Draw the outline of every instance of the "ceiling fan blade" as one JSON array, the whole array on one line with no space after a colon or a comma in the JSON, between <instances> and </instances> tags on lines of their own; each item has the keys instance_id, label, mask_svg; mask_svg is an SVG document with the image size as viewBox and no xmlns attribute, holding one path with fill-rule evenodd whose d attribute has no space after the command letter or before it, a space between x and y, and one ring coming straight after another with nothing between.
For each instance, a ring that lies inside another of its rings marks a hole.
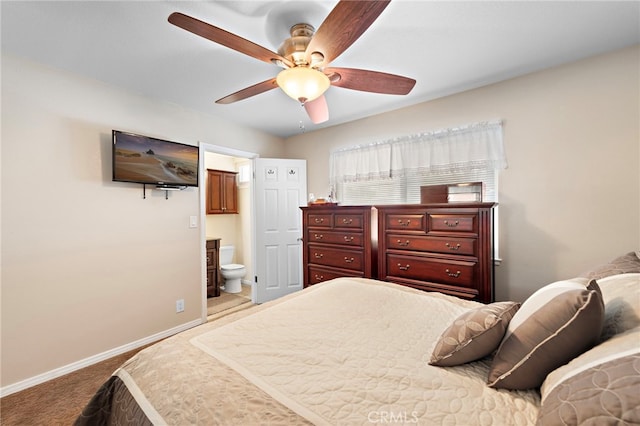
<instances>
[{"instance_id":1,"label":"ceiling fan blade","mask_svg":"<svg viewBox=\"0 0 640 426\"><path fill-rule=\"evenodd\" d=\"M234 93L217 100L216 103L221 104L227 104L235 102L260 94L278 87L277 83L275 78L267 80L243 89Z\"/></svg>"},{"instance_id":2,"label":"ceiling fan blade","mask_svg":"<svg viewBox=\"0 0 640 426\"><path fill-rule=\"evenodd\" d=\"M323 64L329 64L355 42L369 27L378 17L387 6L390 0L365 0L361 1L343 0L336 5L315 33L306 49L306 56L309 63L313 52L320 52L324 57Z\"/></svg>"},{"instance_id":3,"label":"ceiling fan blade","mask_svg":"<svg viewBox=\"0 0 640 426\"><path fill-rule=\"evenodd\" d=\"M168 19L170 23L204 38L265 62L278 64L278 61L289 67L294 66L289 60L274 52L241 37L222 29L178 12L173 12Z\"/></svg>"},{"instance_id":4,"label":"ceiling fan blade","mask_svg":"<svg viewBox=\"0 0 640 426\"><path fill-rule=\"evenodd\" d=\"M384 94L405 95L411 91L417 80L397 75L374 71L349 68L342 68L330 67L324 69L324 73L328 76L333 86L345 88L354 90Z\"/></svg>"},{"instance_id":5,"label":"ceiling fan blade","mask_svg":"<svg viewBox=\"0 0 640 426\"><path fill-rule=\"evenodd\" d=\"M323 95L314 100L310 101L304 103L304 107L308 115L313 123L316 124L322 123L327 121L329 117L328 107L325 96Z\"/></svg>"}]
</instances>

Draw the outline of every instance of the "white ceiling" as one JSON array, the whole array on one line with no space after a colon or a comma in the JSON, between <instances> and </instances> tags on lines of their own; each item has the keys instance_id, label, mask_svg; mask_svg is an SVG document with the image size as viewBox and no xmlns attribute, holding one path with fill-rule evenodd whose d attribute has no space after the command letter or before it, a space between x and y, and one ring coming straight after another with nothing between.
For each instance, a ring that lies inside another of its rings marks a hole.
<instances>
[{"instance_id":1,"label":"white ceiling","mask_svg":"<svg viewBox=\"0 0 640 426\"><path fill-rule=\"evenodd\" d=\"M280 69L194 35L166 22L170 13L178 11L227 30L274 51L287 36L289 27L302 19L317 28L336 3L331 1L284 2L280 1L5 1L0 2L2 51L105 82L154 99L168 101L283 137L334 125L407 106L609 51L640 43L640 1L568 2L542 1L420 1L394 0L361 38L333 62L333 66L368 69L407 76L418 81L408 96L374 94L333 87L326 94L330 115L329 121L320 125L312 124L301 106L278 89L229 105L214 104L216 99L275 76Z\"/></svg>"}]
</instances>

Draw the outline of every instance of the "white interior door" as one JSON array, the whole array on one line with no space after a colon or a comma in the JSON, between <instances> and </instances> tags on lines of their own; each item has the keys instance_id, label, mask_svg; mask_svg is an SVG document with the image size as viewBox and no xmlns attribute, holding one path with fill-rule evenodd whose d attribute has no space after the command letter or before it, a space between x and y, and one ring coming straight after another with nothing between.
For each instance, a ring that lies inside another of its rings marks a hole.
<instances>
[{"instance_id":1,"label":"white interior door","mask_svg":"<svg viewBox=\"0 0 640 426\"><path fill-rule=\"evenodd\" d=\"M254 303L262 303L275 299L303 288L302 251L302 218L300 206L306 205L306 160L274 159L266 159L256 158L254 162L254 179L255 253L256 288Z\"/></svg>"}]
</instances>

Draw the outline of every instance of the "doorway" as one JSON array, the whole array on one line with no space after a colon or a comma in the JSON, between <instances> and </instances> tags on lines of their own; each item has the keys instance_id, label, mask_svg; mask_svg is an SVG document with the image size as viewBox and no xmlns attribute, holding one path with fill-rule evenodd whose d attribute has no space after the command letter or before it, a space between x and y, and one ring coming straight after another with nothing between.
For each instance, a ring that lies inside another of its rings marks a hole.
<instances>
[{"instance_id":1,"label":"doorway","mask_svg":"<svg viewBox=\"0 0 640 426\"><path fill-rule=\"evenodd\" d=\"M253 302L255 299L253 281L253 257L253 204L251 171L251 162L258 154L247 152L225 147L201 143L200 160L202 175L200 192L201 238L203 248L207 239L220 238L220 246L226 246L231 245L235 247L233 262L245 265L246 273L242 280L243 294L247 295L246 287L250 289L248 293ZM206 173L207 169L223 170L238 173L238 214L206 214ZM202 309L203 320L206 320L208 313L208 303L206 287L206 255L203 251L202 259L203 281L203 305ZM212 304L216 304L220 297L212 298Z\"/></svg>"}]
</instances>

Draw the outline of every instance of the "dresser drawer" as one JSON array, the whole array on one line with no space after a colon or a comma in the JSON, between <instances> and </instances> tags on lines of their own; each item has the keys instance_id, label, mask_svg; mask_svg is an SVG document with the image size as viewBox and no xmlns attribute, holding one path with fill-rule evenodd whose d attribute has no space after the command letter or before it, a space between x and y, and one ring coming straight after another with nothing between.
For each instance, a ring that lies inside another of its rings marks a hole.
<instances>
[{"instance_id":1,"label":"dresser drawer","mask_svg":"<svg viewBox=\"0 0 640 426\"><path fill-rule=\"evenodd\" d=\"M385 223L386 229L393 230L418 231L426 231L425 220L425 214L388 214L385 219Z\"/></svg>"},{"instance_id":2,"label":"dresser drawer","mask_svg":"<svg viewBox=\"0 0 640 426\"><path fill-rule=\"evenodd\" d=\"M309 285L311 285L330 280L336 278L348 276L351 277L363 277L364 274L360 271L341 272L333 270L327 269L322 268L314 266L309 266L308 269Z\"/></svg>"},{"instance_id":3,"label":"dresser drawer","mask_svg":"<svg viewBox=\"0 0 640 426\"><path fill-rule=\"evenodd\" d=\"M334 228L353 228L362 229L363 225L364 219L362 214L344 214L336 213L334 219Z\"/></svg>"},{"instance_id":4,"label":"dresser drawer","mask_svg":"<svg viewBox=\"0 0 640 426\"><path fill-rule=\"evenodd\" d=\"M434 258L388 254L387 257L387 275L392 276L430 282L442 283L471 288L474 284L474 275L476 262L468 261L452 261Z\"/></svg>"},{"instance_id":5,"label":"dresser drawer","mask_svg":"<svg viewBox=\"0 0 640 426\"><path fill-rule=\"evenodd\" d=\"M477 234L478 231L477 214L437 214L427 213L428 221L428 232L436 231L437 232L464 232Z\"/></svg>"},{"instance_id":6,"label":"dresser drawer","mask_svg":"<svg viewBox=\"0 0 640 426\"><path fill-rule=\"evenodd\" d=\"M349 245L347 246L363 247L364 242L362 233L352 232L336 232L313 229L308 229L308 238L307 240L309 244L319 243L332 244Z\"/></svg>"},{"instance_id":7,"label":"dresser drawer","mask_svg":"<svg viewBox=\"0 0 640 426\"><path fill-rule=\"evenodd\" d=\"M308 248L309 252L308 257L310 264L322 265L355 270L362 270L364 265L364 256L362 251L337 249L337 248L322 247L310 245Z\"/></svg>"},{"instance_id":8,"label":"dresser drawer","mask_svg":"<svg viewBox=\"0 0 640 426\"><path fill-rule=\"evenodd\" d=\"M477 255L477 240L473 238L447 237L437 237L419 236L396 234L387 234L386 239L386 245L388 249L428 252L445 253L464 255Z\"/></svg>"},{"instance_id":9,"label":"dresser drawer","mask_svg":"<svg viewBox=\"0 0 640 426\"><path fill-rule=\"evenodd\" d=\"M333 226L332 221L332 215L328 213L329 214L315 213L310 213L308 216L308 227L315 227L330 228Z\"/></svg>"}]
</instances>

